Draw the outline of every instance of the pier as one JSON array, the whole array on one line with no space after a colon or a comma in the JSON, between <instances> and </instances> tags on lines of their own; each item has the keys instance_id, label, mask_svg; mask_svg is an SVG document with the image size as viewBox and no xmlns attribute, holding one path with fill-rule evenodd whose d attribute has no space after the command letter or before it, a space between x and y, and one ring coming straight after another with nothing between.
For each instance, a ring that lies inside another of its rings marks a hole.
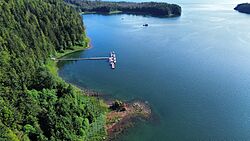
<instances>
[{"instance_id":1,"label":"pier","mask_svg":"<svg viewBox=\"0 0 250 141\"><path fill-rule=\"evenodd\" d=\"M55 58L51 58L52 60L59 61L73 61L88 60L108 60L109 63L112 69L115 69L115 65L117 61L115 52L113 52L115 51L111 52L109 57L96 57L80 58L61 58L59 59Z\"/></svg>"},{"instance_id":2,"label":"pier","mask_svg":"<svg viewBox=\"0 0 250 141\"><path fill-rule=\"evenodd\" d=\"M87 60L106 60L110 58L108 57L92 57L88 58L69 58L55 59L53 60L60 61L74 61Z\"/></svg>"}]
</instances>

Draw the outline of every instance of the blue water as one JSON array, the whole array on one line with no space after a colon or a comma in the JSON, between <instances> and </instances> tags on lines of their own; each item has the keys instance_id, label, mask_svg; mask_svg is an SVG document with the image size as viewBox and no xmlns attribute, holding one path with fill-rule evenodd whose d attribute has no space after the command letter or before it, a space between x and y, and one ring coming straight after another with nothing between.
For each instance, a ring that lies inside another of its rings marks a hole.
<instances>
[{"instance_id":1,"label":"blue water","mask_svg":"<svg viewBox=\"0 0 250 141\"><path fill-rule=\"evenodd\" d=\"M106 56L110 51L114 50L117 54L118 63L116 69L112 71L106 61L81 61L68 63L61 66L59 73L65 80L82 87L97 90L110 97L125 100L129 100L138 99L148 101L152 107L155 117L154 121L140 122L134 127L122 134L118 141L246 141L250 140L250 30L249 26L250 20L250 15L242 14L232 10L235 5L227 4L221 4L217 5L209 4L183 4L183 15L178 18L159 18L128 15L114 15L110 16L94 15L84 15L83 17L88 36L91 38L92 48L84 52L79 52L71 55L71 57ZM149 27L142 27L144 23L149 23Z\"/></svg>"}]
</instances>

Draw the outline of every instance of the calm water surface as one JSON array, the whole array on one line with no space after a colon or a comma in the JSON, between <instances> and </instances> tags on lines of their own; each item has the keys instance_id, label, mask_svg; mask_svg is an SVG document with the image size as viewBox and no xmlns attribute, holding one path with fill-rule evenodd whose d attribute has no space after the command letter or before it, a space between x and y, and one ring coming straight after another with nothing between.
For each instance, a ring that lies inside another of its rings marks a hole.
<instances>
[{"instance_id":1,"label":"calm water surface","mask_svg":"<svg viewBox=\"0 0 250 141\"><path fill-rule=\"evenodd\" d=\"M150 103L156 116L156 120L151 122L140 122L133 128L128 131L117 140L122 141L223 141L250 141L250 30L249 26L250 20L250 15L242 14L232 10L234 5L226 4L222 5L196 4L184 4L183 7L183 15L179 18L173 18L169 19L128 15L115 15L111 16L91 15L84 15L83 17L87 32L92 41L93 48L87 51L73 54L69 57L107 56L110 51L114 50L117 54L118 60L117 69L111 70L106 61L85 61L73 62L61 65L59 73L65 80L82 87L93 89L115 98L126 100L141 99ZM149 27L142 27L144 23L149 23Z\"/></svg>"}]
</instances>

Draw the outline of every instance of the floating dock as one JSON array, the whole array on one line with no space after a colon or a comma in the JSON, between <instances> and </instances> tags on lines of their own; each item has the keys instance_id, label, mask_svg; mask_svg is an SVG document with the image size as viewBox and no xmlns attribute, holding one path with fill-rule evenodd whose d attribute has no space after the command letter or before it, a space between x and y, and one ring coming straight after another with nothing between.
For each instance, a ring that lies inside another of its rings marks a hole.
<instances>
[{"instance_id":1,"label":"floating dock","mask_svg":"<svg viewBox=\"0 0 250 141\"><path fill-rule=\"evenodd\" d=\"M109 61L110 64L112 69L115 69L116 60L116 56L115 52L111 52L110 54Z\"/></svg>"}]
</instances>

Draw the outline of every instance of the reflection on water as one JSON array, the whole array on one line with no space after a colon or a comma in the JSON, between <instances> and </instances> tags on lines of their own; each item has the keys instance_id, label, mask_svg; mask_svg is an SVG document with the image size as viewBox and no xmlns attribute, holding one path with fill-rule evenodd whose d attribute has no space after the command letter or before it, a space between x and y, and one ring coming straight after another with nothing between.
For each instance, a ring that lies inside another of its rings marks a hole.
<instances>
[{"instance_id":1,"label":"reflection on water","mask_svg":"<svg viewBox=\"0 0 250 141\"><path fill-rule=\"evenodd\" d=\"M65 58L80 58L81 54L82 56L84 52L80 51L76 52L75 52L71 54L67 54L69 55L62 57ZM59 61L57 64L59 68L61 68L66 65L73 64L77 61Z\"/></svg>"},{"instance_id":2,"label":"reflection on water","mask_svg":"<svg viewBox=\"0 0 250 141\"><path fill-rule=\"evenodd\" d=\"M106 61L81 61L68 63L61 66L59 73L65 80L83 87L93 89L118 99L127 100L138 99L149 102L158 118L158 125L154 122L142 122L128 131L117 140L122 141L164 141L168 140L173 141L208 141L212 140L216 141L227 140L250 140L250 80L250 48L249 44L250 40L250 28L248 28L250 21L250 15L242 14L233 10L234 5L194 5L188 4L183 6L183 15L179 18L173 18L169 19L128 15L115 15L111 16L91 15L83 15L84 21L87 28L87 34L92 39L93 49L71 55L75 57L106 56L110 51L114 50L117 55L117 69L111 70ZM146 23L150 25L147 27L142 27Z\"/></svg>"}]
</instances>

